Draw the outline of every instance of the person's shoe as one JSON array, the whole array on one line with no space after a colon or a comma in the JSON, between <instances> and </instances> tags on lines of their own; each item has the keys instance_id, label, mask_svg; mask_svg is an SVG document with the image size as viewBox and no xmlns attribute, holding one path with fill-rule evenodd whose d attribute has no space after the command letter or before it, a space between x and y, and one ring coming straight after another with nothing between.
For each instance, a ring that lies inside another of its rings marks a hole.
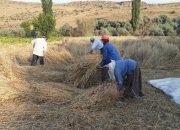
<instances>
[{"instance_id":1,"label":"person's shoe","mask_svg":"<svg viewBox=\"0 0 180 130\"><path fill-rule=\"evenodd\" d=\"M144 99L144 96L135 96L136 99L142 99L140 100Z\"/></svg>"},{"instance_id":2,"label":"person's shoe","mask_svg":"<svg viewBox=\"0 0 180 130\"><path fill-rule=\"evenodd\" d=\"M141 91L139 94L140 97L144 97L145 96Z\"/></svg>"},{"instance_id":3,"label":"person's shoe","mask_svg":"<svg viewBox=\"0 0 180 130\"><path fill-rule=\"evenodd\" d=\"M122 105L126 103L126 102L125 98L121 98L117 99L114 103L114 105Z\"/></svg>"}]
</instances>

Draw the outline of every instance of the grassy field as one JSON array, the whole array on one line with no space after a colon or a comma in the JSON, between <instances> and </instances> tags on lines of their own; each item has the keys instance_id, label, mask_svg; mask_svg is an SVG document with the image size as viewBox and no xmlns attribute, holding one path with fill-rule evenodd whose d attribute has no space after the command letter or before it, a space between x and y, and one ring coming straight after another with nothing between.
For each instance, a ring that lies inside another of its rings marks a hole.
<instances>
[{"instance_id":1,"label":"grassy field","mask_svg":"<svg viewBox=\"0 0 180 130\"><path fill-rule=\"evenodd\" d=\"M45 57L46 65L42 67L40 66L33 67L29 66L30 61L32 54L32 48L30 44L24 44L8 45L0 44L1 49L0 54L0 125L0 129L11 129L15 130L24 129L44 130L71 129L76 129L107 130L111 129L118 130L130 130L134 129L141 130L176 130L180 129L180 106L171 101L169 97L165 95L160 91L147 84L148 80L152 79L170 77L178 77L180 74L180 43L179 37L111 37L111 40L118 49L119 52L123 50L125 51L125 56L134 58L139 61L142 69L143 89L145 95L144 99L129 99L125 104L119 105L114 105L113 101L117 98L116 83L110 83L100 84L99 71L94 68L100 62L101 58L98 53L93 55L87 54L89 47L89 38L65 38L61 41L48 44L48 51Z\"/></svg>"},{"instance_id":2,"label":"grassy field","mask_svg":"<svg viewBox=\"0 0 180 130\"><path fill-rule=\"evenodd\" d=\"M3 44L13 44L11 45L18 44L23 44L32 43L30 42L34 39L32 38L28 38L14 37L0 37L0 43ZM48 40L48 42L52 42L61 41L63 40L63 37L49 37Z\"/></svg>"}]
</instances>

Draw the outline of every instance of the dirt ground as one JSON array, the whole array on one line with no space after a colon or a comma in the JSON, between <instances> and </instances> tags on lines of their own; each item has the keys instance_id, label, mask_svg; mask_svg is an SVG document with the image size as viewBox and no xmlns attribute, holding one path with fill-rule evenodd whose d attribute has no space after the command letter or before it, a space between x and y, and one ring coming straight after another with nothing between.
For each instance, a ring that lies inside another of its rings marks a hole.
<instances>
[{"instance_id":1,"label":"dirt ground","mask_svg":"<svg viewBox=\"0 0 180 130\"><path fill-rule=\"evenodd\" d=\"M79 56L74 57L64 50L62 48L63 44L49 44L49 52L46 56L46 66L29 66L29 62L31 53L30 45L1 45L0 60L0 129L5 130L30 130L28 129L37 130L62 130L76 129L103 130L112 130L110 129L119 130L180 130L180 106L171 101L170 98L160 91L147 84L147 81L151 79L162 78L180 75L180 68L162 68L156 69L142 68L143 85L143 90L146 96L142 99L129 99L123 104L114 104L114 101L117 96L116 85L115 83L109 83L101 84L96 77L98 72L94 71L94 67L99 61L99 57L96 55L88 55L76 52ZM78 82L82 82L83 79L84 86L90 86L84 89L77 87ZM88 71L92 75L87 75ZM90 82L94 80L94 84ZM68 51L73 52L73 49Z\"/></svg>"}]
</instances>

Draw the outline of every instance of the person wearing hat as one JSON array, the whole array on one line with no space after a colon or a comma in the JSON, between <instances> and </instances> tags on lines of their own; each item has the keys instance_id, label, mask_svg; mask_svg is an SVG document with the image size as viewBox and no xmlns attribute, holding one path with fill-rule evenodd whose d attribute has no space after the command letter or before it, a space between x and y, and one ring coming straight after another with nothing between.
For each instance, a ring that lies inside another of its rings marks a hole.
<instances>
[{"instance_id":1,"label":"person wearing hat","mask_svg":"<svg viewBox=\"0 0 180 130\"><path fill-rule=\"evenodd\" d=\"M125 59L123 60L119 60L115 61L114 71L115 79L117 83L118 93L119 91L119 96L118 100L121 101L123 101L124 98L141 97L145 95L142 92L142 83L141 72L140 68L138 64L135 60L131 59ZM124 84L125 88L124 93L123 92L123 81L126 80L126 84Z\"/></svg>"},{"instance_id":2,"label":"person wearing hat","mask_svg":"<svg viewBox=\"0 0 180 130\"><path fill-rule=\"evenodd\" d=\"M91 48L89 53L91 53L92 54L94 50L98 50L96 49L100 50L100 51L102 55L103 48L103 44L100 40L96 39L93 37L91 39L90 37Z\"/></svg>"},{"instance_id":3,"label":"person wearing hat","mask_svg":"<svg viewBox=\"0 0 180 130\"><path fill-rule=\"evenodd\" d=\"M111 80L115 80L114 74L114 70L112 69L115 64L115 61L120 60L120 54L116 49L109 41L109 37L106 35L102 35L101 39L103 43L104 47L103 48L103 57L101 62L97 67L97 68L101 68L102 70L102 80L104 83L105 79L105 74L108 69L109 79Z\"/></svg>"},{"instance_id":4,"label":"person wearing hat","mask_svg":"<svg viewBox=\"0 0 180 130\"><path fill-rule=\"evenodd\" d=\"M47 50L47 45L46 38L47 40L46 36L42 36L42 38L37 38L35 39L31 42L33 47L33 54L31 62L31 66L35 66L36 65L38 60L39 60L40 64L40 65L44 65L44 54Z\"/></svg>"}]
</instances>

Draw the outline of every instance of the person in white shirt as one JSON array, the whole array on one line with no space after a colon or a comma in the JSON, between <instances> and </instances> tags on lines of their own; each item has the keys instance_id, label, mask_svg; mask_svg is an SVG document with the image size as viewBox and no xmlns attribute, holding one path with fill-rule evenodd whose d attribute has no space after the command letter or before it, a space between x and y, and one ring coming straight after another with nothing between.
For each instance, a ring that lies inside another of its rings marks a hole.
<instances>
[{"instance_id":1,"label":"person in white shirt","mask_svg":"<svg viewBox=\"0 0 180 130\"><path fill-rule=\"evenodd\" d=\"M47 45L46 38L47 40L46 36L41 37L43 38L37 38L32 41L33 50L33 54L31 62L31 66L35 66L37 64L38 58L40 62L40 65L44 65L44 54L47 50Z\"/></svg>"},{"instance_id":2,"label":"person in white shirt","mask_svg":"<svg viewBox=\"0 0 180 130\"><path fill-rule=\"evenodd\" d=\"M99 49L102 55L103 49L103 43L99 40L94 38L90 38L91 48L89 53L91 53L92 54L94 50L98 49L98 51Z\"/></svg>"}]
</instances>

